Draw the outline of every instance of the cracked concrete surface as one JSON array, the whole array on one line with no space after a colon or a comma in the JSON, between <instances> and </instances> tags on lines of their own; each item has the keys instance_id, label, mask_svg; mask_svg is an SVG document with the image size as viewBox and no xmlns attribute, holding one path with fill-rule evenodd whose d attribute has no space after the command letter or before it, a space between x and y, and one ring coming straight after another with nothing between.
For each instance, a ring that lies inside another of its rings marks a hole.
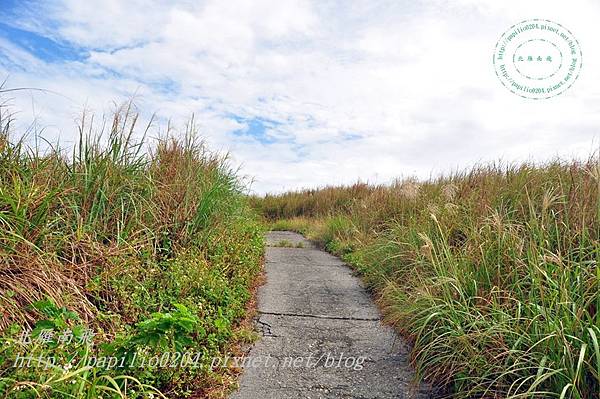
<instances>
[{"instance_id":1,"label":"cracked concrete surface","mask_svg":"<svg viewBox=\"0 0 600 399\"><path fill-rule=\"evenodd\" d=\"M415 383L413 371L409 365L409 347L390 327L381 324L378 309L359 281L340 259L316 248L299 234L288 232L270 232L266 238L269 246L284 240L296 244L301 241L303 248L293 248L268 246L266 256L266 283L258 291L258 315L256 326L262 337L249 352L248 360L258 359L251 367L248 362L241 377L239 390L232 395L232 399L327 398L432 398L429 388Z\"/></svg>"}]
</instances>

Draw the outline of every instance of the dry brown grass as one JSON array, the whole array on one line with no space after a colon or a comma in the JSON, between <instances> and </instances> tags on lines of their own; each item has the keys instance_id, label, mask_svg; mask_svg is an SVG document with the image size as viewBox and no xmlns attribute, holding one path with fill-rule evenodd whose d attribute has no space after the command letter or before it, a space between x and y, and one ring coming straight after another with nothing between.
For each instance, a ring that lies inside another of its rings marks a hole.
<instances>
[{"instance_id":1,"label":"dry brown grass","mask_svg":"<svg viewBox=\"0 0 600 399\"><path fill-rule=\"evenodd\" d=\"M421 376L448 386L454 397L542 398L557 397L578 399L595 397L600 387L600 311L600 283L598 270L600 259L600 177L598 156L592 156L588 161L550 162L544 165L482 165L465 172L426 181L398 181L389 186L356 185L295 192L255 199L256 205L275 228L297 230L321 241L328 250L341 255L361 273L367 285L375 291L387 319L414 344L413 359Z\"/></svg>"}]
</instances>

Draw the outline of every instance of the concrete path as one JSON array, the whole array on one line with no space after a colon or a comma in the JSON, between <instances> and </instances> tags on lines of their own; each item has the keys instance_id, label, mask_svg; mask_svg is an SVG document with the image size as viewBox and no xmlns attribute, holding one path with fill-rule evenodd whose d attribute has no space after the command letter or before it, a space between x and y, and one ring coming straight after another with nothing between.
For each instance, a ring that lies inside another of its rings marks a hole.
<instances>
[{"instance_id":1,"label":"concrete path","mask_svg":"<svg viewBox=\"0 0 600 399\"><path fill-rule=\"evenodd\" d=\"M390 327L381 324L378 309L351 270L339 259L316 248L300 235L289 232L270 232L267 237L268 246L266 254L266 284L259 289L257 327L263 336L248 353L240 383L240 389L232 395L232 399L334 398L430 398L424 387L415 386L413 373L408 363L408 348ZM296 245L300 242L303 248L280 247L282 241Z\"/></svg>"}]
</instances>

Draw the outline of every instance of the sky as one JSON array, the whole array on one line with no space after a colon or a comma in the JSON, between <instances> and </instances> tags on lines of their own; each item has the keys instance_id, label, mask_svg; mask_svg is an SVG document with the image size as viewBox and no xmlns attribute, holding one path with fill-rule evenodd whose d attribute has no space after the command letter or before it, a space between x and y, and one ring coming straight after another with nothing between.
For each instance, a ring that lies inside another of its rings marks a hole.
<instances>
[{"instance_id":1,"label":"sky","mask_svg":"<svg viewBox=\"0 0 600 399\"><path fill-rule=\"evenodd\" d=\"M230 153L231 160L252 183L251 192L263 193L362 181L385 184L396 178L415 176L422 179L492 161L514 162L585 158L598 149L600 136L600 0L502 0L407 0L329 1L277 0L230 1L52 0L0 0L0 82L6 79L5 88L30 87L46 90L5 93L1 100L8 101L22 126L34 126L47 140L71 146L77 134L76 121L84 109L101 115L114 109L114 104L133 98L145 118L156 112L159 122L169 120L182 127L193 113L200 133L212 149ZM559 96L539 101L518 97L503 86L494 72L493 53L500 36L516 23L533 18L550 19L568 28L580 43L584 65L574 86Z\"/></svg>"}]
</instances>

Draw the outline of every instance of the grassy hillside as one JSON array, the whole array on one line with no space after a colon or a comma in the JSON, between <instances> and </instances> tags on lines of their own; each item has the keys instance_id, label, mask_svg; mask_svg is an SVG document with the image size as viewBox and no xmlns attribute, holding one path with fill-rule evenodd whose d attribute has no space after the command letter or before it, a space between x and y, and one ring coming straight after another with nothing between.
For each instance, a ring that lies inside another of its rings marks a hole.
<instances>
[{"instance_id":1,"label":"grassy hillside","mask_svg":"<svg viewBox=\"0 0 600 399\"><path fill-rule=\"evenodd\" d=\"M528 165L479 167L468 172L428 182L401 181L389 187L358 184L348 187L331 187L254 199L254 204L270 222L273 229L291 229L303 232L346 260L358 270L379 298L388 321L412 341L414 363L421 377L446 385L455 398L597 398L600 391L600 269L598 263L600 259L600 168L597 158L585 163L552 163L542 167Z\"/></svg>"},{"instance_id":2,"label":"grassy hillside","mask_svg":"<svg viewBox=\"0 0 600 399\"><path fill-rule=\"evenodd\" d=\"M228 369L210 369L211 358L225 354L250 334L240 326L253 283L260 270L263 247L262 231L244 197L242 184L225 159L207 150L195 137L193 124L178 135L183 139L170 138L136 141L132 138L145 132L136 126L138 118L130 104L125 106L99 131L84 120L79 128L80 140L72 154L56 149L42 153L11 137L11 120L4 110L0 125L0 329L0 397L34 398L161 397L184 397L223 396L233 379ZM118 364L111 364L111 358L119 359Z\"/></svg>"}]
</instances>

